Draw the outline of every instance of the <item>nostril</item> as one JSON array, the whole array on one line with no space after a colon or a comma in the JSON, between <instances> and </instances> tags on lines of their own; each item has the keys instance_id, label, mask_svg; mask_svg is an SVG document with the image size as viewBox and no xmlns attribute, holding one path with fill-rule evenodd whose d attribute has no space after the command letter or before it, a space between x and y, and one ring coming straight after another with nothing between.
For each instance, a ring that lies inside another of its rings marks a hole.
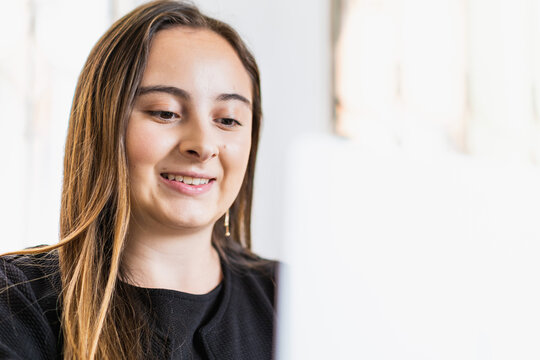
<instances>
[{"instance_id":1,"label":"nostril","mask_svg":"<svg viewBox=\"0 0 540 360\"><path fill-rule=\"evenodd\" d=\"M215 158L219 152L214 147L209 145L207 146L203 144L199 145L197 144L188 144L184 143L184 144L180 146L180 153L187 157L193 160L202 161L206 161Z\"/></svg>"}]
</instances>

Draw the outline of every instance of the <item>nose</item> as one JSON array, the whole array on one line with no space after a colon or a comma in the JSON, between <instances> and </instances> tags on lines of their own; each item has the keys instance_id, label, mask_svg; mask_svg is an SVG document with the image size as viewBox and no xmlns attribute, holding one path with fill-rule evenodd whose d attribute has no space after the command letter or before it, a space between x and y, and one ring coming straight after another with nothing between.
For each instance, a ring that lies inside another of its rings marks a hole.
<instances>
[{"instance_id":1,"label":"nose","mask_svg":"<svg viewBox=\"0 0 540 360\"><path fill-rule=\"evenodd\" d=\"M182 128L183 135L179 144L179 150L182 155L192 160L204 163L218 155L219 151L219 147L216 142L211 133L211 129L207 129L197 121L193 121L190 125Z\"/></svg>"}]
</instances>

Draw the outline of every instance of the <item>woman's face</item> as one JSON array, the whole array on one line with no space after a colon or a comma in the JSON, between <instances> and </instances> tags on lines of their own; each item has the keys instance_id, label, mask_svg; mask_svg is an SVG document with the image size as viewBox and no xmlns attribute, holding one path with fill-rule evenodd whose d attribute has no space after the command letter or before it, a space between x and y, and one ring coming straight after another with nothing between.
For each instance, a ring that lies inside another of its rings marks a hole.
<instances>
[{"instance_id":1,"label":"woman's face","mask_svg":"<svg viewBox=\"0 0 540 360\"><path fill-rule=\"evenodd\" d=\"M148 231L209 230L232 204L238 193L246 171L251 145L252 109L252 86L250 78L234 50L222 37L211 31L176 27L158 32L155 36L150 49L148 61L127 128L126 143L131 189L132 217L137 224Z\"/></svg>"}]
</instances>

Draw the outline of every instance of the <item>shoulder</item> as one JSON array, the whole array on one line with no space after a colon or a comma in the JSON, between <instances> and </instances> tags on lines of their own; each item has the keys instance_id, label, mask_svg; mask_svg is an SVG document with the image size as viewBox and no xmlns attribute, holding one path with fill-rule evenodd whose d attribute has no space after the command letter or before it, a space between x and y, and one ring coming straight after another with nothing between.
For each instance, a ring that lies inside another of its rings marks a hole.
<instances>
[{"instance_id":1,"label":"shoulder","mask_svg":"<svg viewBox=\"0 0 540 360\"><path fill-rule=\"evenodd\" d=\"M41 299L52 296L57 297L61 289L60 280L60 276L57 251L52 251L44 253L21 255L0 256L0 290L8 289L8 292L21 292L25 295Z\"/></svg>"},{"instance_id":2,"label":"shoulder","mask_svg":"<svg viewBox=\"0 0 540 360\"><path fill-rule=\"evenodd\" d=\"M58 254L56 250L52 250L54 251L32 254L12 255L4 256L0 256L0 273L9 278L15 280L22 278L27 281L37 280L38 278L47 277L52 277L59 272Z\"/></svg>"},{"instance_id":3,"label":"shoulder","mask_svg":"<svg viewBox=\"0 0 540 360\"><path fill-rule=\"evenodd\" d=\"M14 255L0 257L0 358L25 358L46 359L55 357L59 338L60 326L58 301L60 292L60 281L57 252L28 255Z\"/></svg>"},{"instance_id":4,"label":"shoulder","mask_svg":"<svg viewBox=\"0 0 540 360\"><path fill-rule=\"evenodd\" d=\"M279 267L279 262L263 258L249 251L236 251L232 253L229 252L222 263L225 284L230 288L233 288L232 297L237 304L246 304L256 305L259 311L267 312L269 316L274 314L276 301L276 290L277 284L276 280Z\"/></svg>"},{"instance_id":5,"label":"shoulder","mask_svg":"<svg viewBox=\"0 0 540 360\"><path fill-rule=\"evenodd\" d=\"M202 333L208 345L208 351L217 358L224 359L271 359L272 357L275 311L276 275L280 263L259 257L248 251L233 251L222 257L223 281L222 300L211 322L204 328Z\"/></svg>"}]
</instances>

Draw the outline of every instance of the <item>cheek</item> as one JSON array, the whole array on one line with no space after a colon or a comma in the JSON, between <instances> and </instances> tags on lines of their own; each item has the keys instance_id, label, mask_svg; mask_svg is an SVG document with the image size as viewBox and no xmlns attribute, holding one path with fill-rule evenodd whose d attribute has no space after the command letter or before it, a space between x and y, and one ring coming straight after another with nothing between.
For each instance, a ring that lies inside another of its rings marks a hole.
<instances>
[{"instance_id":1,"label":"cheek","mask_svg":"<svg viewBox=\"0 0 540 360\"><path fill-rule=\"evenodd\" d=\"M130 176L137 176L137 170L138 170L146 166L152 166L159 158L160 151L159 144L160 146L159 137L155 132L149 131L142 126L137 126L136 122L129 124L126 136L126 148L127 156L130 172Z\"/></svg>"},{"instance_id":2,"label":"cheek","mask_svg":"<svg viewBox=\"0 0 540 360\"><path fill-rule=\"evenodd\" d=\"M223 151L226 155L226 169L228 176L231 181L231 186L235 186L235 190L239 190L243 181L247 166L251 147L251 138L243 142L224 145Z\"/></svg>"}]
</instances>

